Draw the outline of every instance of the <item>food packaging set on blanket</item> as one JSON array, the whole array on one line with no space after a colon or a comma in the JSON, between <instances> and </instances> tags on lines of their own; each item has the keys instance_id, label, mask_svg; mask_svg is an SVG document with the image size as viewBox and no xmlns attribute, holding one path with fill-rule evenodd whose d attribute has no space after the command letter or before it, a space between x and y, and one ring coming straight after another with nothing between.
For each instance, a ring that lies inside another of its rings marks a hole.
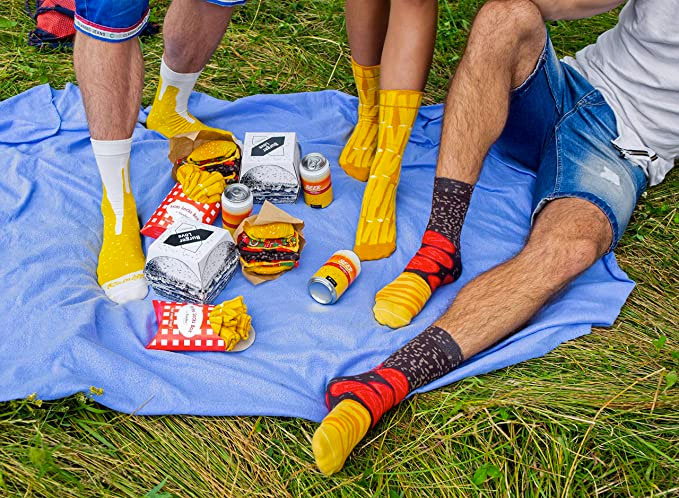
<instances>
[{"instance_id":1,"label":"food packaging set on blanket","mask_svg":"<svg viewBox=\"0 0 679 498\"><path fill-rule=\"evenodd\" d=\"M263 203L266 199L273 203L296 203L300 188L299 170L300 152L296 133L292 132L280 133L255 133L247 132L244 139L244 152L241 169L241 182L248 186L252 192L255 203Z\"/></svg>"},{"instance_id":2,"label":"food packaging set on blanket","mask_svg":"<svg viewBox=\"0 0 679 498\"><path fill-rule=\"evenodd\" d=\"M473 195L461 238L463 271L459 282L440 288L410 325L396 332L379 325L371 314L375 293L399 274L419 247L427 222L442 120L442 106L422 106L405 152L398 194L398 248L385 260L363 262L360 275L334 305L315 303L306 290L309 280L337 250L352 247L365 184L348 177L336 162L356 121L357 99L339 92L252 96L229 103L194 92L188 107L209 126L231 129L238 138L253 130L295 130L303 153L320 152L330 160L334 199L325 209L313 209L301 200L282 206L288 215L304 221L305 246L297 268L255 287L237 269L228 285L207 307L242 296L257 334L255 343L243 353L181 352L145 349L161 330L152 301L162 299L153 289L145 300L116 305L104 295L95 278L102 231L100 178L89 142L87 123L78 88L71 85L60 91L43 85L0 103L0 169L0 223L2 230L0 278L12 288L0 302L0 327L4 335L0 351L0 402L32 395L47 401L98 387L104 390L95 400L109 408L136 414L265 415L300 417L319 421L328 413L323 400L326 384L333 377L361 373L374 367L436 320L468 281L517 253L529 233L534 172L491 149ZM608 254L558 294L523 328L418 392L432 389L545 354L561 343L590 332L592 325L611 325L634 285L618 267L613 254ZM168 140L143 126L144 112L134 131L130 169L131 185L142 221L149 219L175 184L167 157ZM209 282L202 275L190 278L191 296ZM151 257L154 239L143 237L144 251ZM216 232L206 242L222 237L216 226L208 227ZM163 264L158 266L159 277L170 274ZM186 305L184 296L164 300ZM191 321L199 315L187 312L182 320ZM227 259L238 265L236 249ZM191 340L180 332L176 340Z\"/></svg>"},{"instance_id":3,"label":"food packaging set on blanket","mask_svg":"<svg viewBox=\"0 0 679 498\"><path fill-rule=\"evenodd\" d=\"M170 298L193 303L210 303L231 279L238 266L238 250L229 232L219 227L179 219L172 225L149 247L144 275L157 293Z\"/></svg>"},{"instance_id":4,"label":"food packaging set on blanket","mask_svg":"<svg viewBox=\"0 0 679 498\"><path fill-rule=\"evenodd\" d=\"M154 300L153 305L158 325L158 332L148 344L146 349L153 349L175 351L205 351L220 352L227 351L240 352L251 346L255 338L255 332L251 325L251 320L241 296L216 306L212 305L198 305Z\"/></svg>"}]
</instances>

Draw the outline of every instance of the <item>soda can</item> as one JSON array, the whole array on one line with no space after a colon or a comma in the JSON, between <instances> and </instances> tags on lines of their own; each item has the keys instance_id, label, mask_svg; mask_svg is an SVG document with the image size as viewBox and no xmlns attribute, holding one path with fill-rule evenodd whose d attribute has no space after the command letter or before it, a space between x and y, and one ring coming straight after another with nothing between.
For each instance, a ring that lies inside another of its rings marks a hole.
<instances>
[{"instance_id":1,"label":"soda can","mask_svg":"<svg viewBox=\"0 0 679 498\"><path fill-rule=\"evenodd\" d=\"M251 214L253 209L253 196L250 190L246 185L239 183L235 183L227 186L221 197L222 207L222 220L223 228L229 231L232 235L241 222Z\"/></svg>"},{"instance_id":2,"label":"soda can","mask_svg":"<svg viewBox=\"0 0 679 498\"><path fill-rule=\"evenodd\" d=\"M345 292L348 288L355 280L361 272L361 265L359 257L352 250L341 250L334 253L330 258L310 279L308 285L308 289L310 294L313 299L322 304L334 304Z\"/></svg>"},{"instance_id":3,"label":"soda can","mask_svg":"<svg viewBox=\"0 0 679 498\"><path fill-rule=\"evenodd\" d=\"M332 202L333 198L329 161L321 153L311 153L304 156L300 164L300 173L305 202L312 208L325 208Z\"/></svg>"}]
</instances>

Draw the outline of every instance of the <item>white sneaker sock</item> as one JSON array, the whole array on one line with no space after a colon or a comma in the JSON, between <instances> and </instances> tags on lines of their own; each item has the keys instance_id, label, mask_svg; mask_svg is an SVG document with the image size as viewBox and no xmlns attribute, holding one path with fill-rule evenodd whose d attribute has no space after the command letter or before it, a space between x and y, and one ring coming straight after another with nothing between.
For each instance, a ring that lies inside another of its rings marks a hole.
<instances>
[{"instance_id":1,"label":"white sneaker sock","mask_svg":"<svg viewBox=\"0 0 679 498\"><path fill-rule=\"evenodd\" d=\"M105 195L112 210L102 201L102 214L104 218L104 234L97 269L97 279L107 296L115 302L121 304L132 300L143 299L149 290L143 274L144 258L136 215L136 207L131 192L129 176L129 163L132 141L130 137L129 139L108 141L91 139L91 144L104 188Z\"/></svg>"},{"instance_id":2,"label":"white sneaker sock","mask_svg":"<svg viewBox=\"0 0 679 498\"><path fill-rule=\"evenodd\" d=\"M174 71L166 64L163 56L160 69L161 85L159 92L158 99L162 100L164 94L168 86L172 86L177 88L178 92L176 96L175 109L178 114L192 124L196 121L188 114L188 101L196 82L202 71L194 73L179 73Z\"/></svg>"},{"instance_id":3,"label":"white sneaker sock","mask_svg":"<svg viewBox=\"0 0 679 498\"><path fill-rule=\"evenodd\" d=\"M123 214L123 191L130 193L128 165L131 151L132 138L120 140L98 140L90 139L96 162L99 170L103 185L105 186L108 199L116 216L116 221L115 232L118 236L122 232ZM124 178L124 186L121 182L121 177Z\"/></svg>"}]
</instances>

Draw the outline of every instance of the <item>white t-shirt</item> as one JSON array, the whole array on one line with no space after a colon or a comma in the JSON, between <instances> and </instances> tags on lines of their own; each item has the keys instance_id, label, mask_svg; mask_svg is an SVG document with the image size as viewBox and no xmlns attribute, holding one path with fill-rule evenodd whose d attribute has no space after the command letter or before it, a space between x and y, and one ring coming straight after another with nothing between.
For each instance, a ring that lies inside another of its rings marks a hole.
<instances>
[{"instance_id":1,"label":"white t-shirt","mask_svg":"<svg viewBox=\"0 0 679 498\"><path fill-rule=\"evenodd\" d=\"M651 186L660 183L674 164L674 159L679 156L679 0L629 0L619 15L619 22L615 27L601 35L595 43L578 52L574 58L568 57L562 59L577 70L601 93L616 115L619 137L613 142L625 156L641 166L645 170Z\"/></svg>"}]
</instances>

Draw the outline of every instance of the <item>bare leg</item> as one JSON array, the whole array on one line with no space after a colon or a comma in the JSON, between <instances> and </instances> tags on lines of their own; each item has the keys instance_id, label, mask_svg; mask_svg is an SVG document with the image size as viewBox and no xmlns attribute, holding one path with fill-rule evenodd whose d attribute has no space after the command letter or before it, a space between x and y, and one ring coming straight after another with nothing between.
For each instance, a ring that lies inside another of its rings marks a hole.
<instances>
[{"instance_id":1,"label":"bare leg","mask_svg":"<svg viewBox=\"0 0 679 498\"><path fill-rule=\"evenodd\" d=\"M381 61L378 128L375 146L375 156L371 164L356 232L354 250L362 260L380 259L389 256L396 248L397 231L396 220L396 196L400 175L403 154L409 140L411 130L418 113L433 54L437 19L437 0L392 0L389 18L389 24Z\"/></svg>"},{"instance_id":2,"label":"bare leg","mask_svg":"<svg viewBox=\"0 0 679 498\"><path fill-rule=\"evenodd\" d=\"M346 0L345 9L347 31L352 58L359 64L363 66L374 66L380 64L388 25L390 4L389 0Z\"/></svg>"},{"instance_id":3,"label":"bare leg","mask_svg":"<svg viewBox=\"0 0 679 498\"><path fill-rule=\"evenodd\" d=\"M517 256L479 276L462 289L450 309L437 321L374 369L362 374L331 380L326 391L327 398L332 409L314 435L312 446L318 467L327 475L340 469L352 449L387 410L400 402L410 392L448 373L464 360L487 348L513 332L532 317L548 300L602 256L610 245L612 233L609 221L598 207L581 199L566 198L550 202L538 217L527 244Z\"/></svg>"},{"instance_id":4,"label":"bare leg","mask_svg":"<svg viewBox=\"0 0 679 498\"><path fill-rule=\"evenodd\" d=\"M188 112L189 98L200 73L219 44L230 21L234 7L224 7L201 0L173 0L164 20L164 37L165 49L161 65L158 89L146 124L149 129L155 130L168 138L178 134L211 129Z\"/></svg>"},{"instance_id":5,"label":"bare leg","mask_svg":"<svg viewBox=\"0 0 679 498\"><path fill-rule=\"evenodd\" d=\"M549 202L538 217L527 244L517 256L481 275L469 283L460 291L451 307L435 324L450 333L461 348L464 359L484 350L518 329L532 317L547 301L603 255L610 246L612 233L609 221L600 209L593 204L581 199L566 198Z\"/></svg>"},{"instance_id":6,"label":"bare leg","mask_svg":"<svg viewBox=\"0 0 679 498\"><path fill-rule=\"evenodd\" d=\"M437 0L392 0L389 16L389 27L384 45L381 62L381 90L400 90L404 89L422 91L425 85L431 64L433 55L436 33L438 5Z\"/></svg>"},{"instance_id":7,"label":"bare leg","mask_svg":"<svg viewBox=\"0 0 679 498\"><path fill-rule=\"evenodd\" d=\"M538 9L532 2L525 0L497 0L486 3L480 10L474 22L463 58L452 80L447 99L436 176L450 178L472 184L476 182L484 159L490 147L499 137L507 120L510 92L528 78L535 66L546 41L544 22Z\"/></svg>"},{"instance_id":8,"label":"bare leg","mask_svg":"<svg viewBox=\"0 0 679 498\"><path fill-rule=\"evenodd\" d=\"M136 123L141 103L141 94L143 85L144 67L139 41L134 39L119 43L103 42L78 32L74 48L74 67L82 95L87 116L91 137L97 140L109 140L126 139L130 137Z\"/></svg>"},{"instance_id":9,"label":"bare leg","mask_svg":"<svg viewBox=\"0 0 679 498\"><path fill-rule=\"evenodd\" d=\"M82 94L92 141L92 147L103 184L102 195L103 237L97 269L98 282L109 298L118 303L143 298L147 292L147 285L143 275L144 259L140 238L136 207L130 184L129 165L131 138L137 119L140 107L144 68L139 41L135 39L119 43L108 43L77 33L74 50L74 66Z\"/></svg>"},{"instance_id":10,"label":"bare leg","mask_svg":"<svg viewBox=\"0 0 679 498\"><path fill-rule=\"evenodd\" d=\"M224 7L201 0L173 0L166 14L163 25L164 49L164 59L168 66L177 73L194 73L202 70L219 44L231 19L233 11L233 7Z\"/></svg>"},{"instance_id":11,"label":"bare leg","mask_svg":"<svg viewBox=\"0 0 679 498\"><path fill-rule=\"evenodd\" d=\"M519 85L531 74L543 49L546 39L544 23L538 8L529 0L493 0L484 5L475 19L464 55L452 80L447 100L437 167L431 216L420 248L401 274L393 281L377 293L373 313L379 323L395 328L407 325L424 307L434 291L440 286L455 281L462 272L459 239L460 233L473 188L488 150L501 134L507 118L511 90Z\"/></svg>"},{"instance_id":12,"label":"bare leg","mask_svg":"<svg viewBox=\"0 0 679 498\"><path fill-rule=\"evenodd\" d=\"M347 30L352 56L352 69L359 99L357 123L339 158L339 164L349 176L361 181L367 180L374 159L378 132L380 62L388 25L390 0L346 0L346 18Z\"/></svg>"}]
</instances>

